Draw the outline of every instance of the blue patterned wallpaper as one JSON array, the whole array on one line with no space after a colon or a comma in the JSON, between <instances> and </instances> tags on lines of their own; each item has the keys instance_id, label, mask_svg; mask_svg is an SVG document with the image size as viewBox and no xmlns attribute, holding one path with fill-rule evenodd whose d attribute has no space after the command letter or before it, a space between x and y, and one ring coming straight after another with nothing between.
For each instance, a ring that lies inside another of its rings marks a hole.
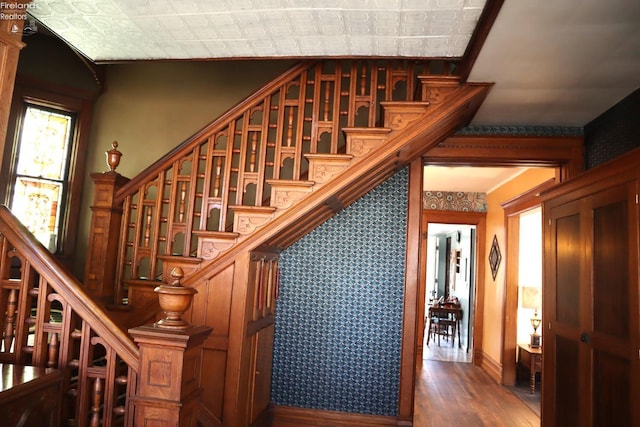
<instances>
[{"instance_id":1,"label":"blue patterned wallpaper","mask_svg":"<svg viewBox=\"0 0 640 427\"><path fill-rule=\"evenodd\" d=\"M584 136L584 129L580 127L546 126L515 126L493 125L470 125L458 131L456 135L509 135L526 136L530 135L537 136Z\"/></svg>"},{"instance_id":2,"label":"blue patterned wallpaper","mask_svg":"<svg viewBox=\"0 0 640 427\"><path fill-rule=\"evenodd\" d=\"M399 386L406 235L408 170L404 169L283 252L280 259L280 292L276 316L272 387L272 402L277 405L389 416L397 415Z\"/></svg>"}]
</instances>

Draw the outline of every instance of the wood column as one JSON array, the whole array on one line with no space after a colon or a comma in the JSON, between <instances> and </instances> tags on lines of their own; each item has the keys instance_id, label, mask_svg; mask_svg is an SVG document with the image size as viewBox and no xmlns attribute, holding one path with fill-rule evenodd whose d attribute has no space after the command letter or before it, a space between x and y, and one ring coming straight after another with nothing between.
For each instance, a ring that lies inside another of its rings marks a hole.
<instances>
[{"instance_id":1,"label":"wood column","mask_svg":"<svg viewBox=\"0 0 640 427\"><path fill-rule=\"evenodd\" d=\"M201 367L201 352L203 343L210 333L212 328L201 326L188 328L184 330L170 330L152 326L142 326L128 330L140 348L140 360L136 395L130 399L134 412L134 425L139 426L148 425L184 427L196 427L197 421L198 400L201 390L199 379Z\"/></svg>"},{"instance_id":2,"label":"wood column","mask_svg":"<svg viewBox=\"0 0 640 427\"><path fill-rule=\"evenodd\" d=\"M26 8L22 8L18 9L19 5L26 7L27 0L13 1L4 1L0 10L4 17L17 17L14 19L0 19L0 145L0 164L2 164L5 140L7 133L8 120L10 111L16 73L20 50L26 45L21 41L22 35L22 31L25 20L20 18L26 14ZM15 5L15 9L10 7Z\"/></svg>"},{"instance_id":3,"label":"wood column","mask_svg":"<svg viewBox=\"0 0 640 427\"><path fill-rule=\"evenodd\" d=\"M94 200L91 208L92 214L88 250L86 262L84 283L87 291L95 297L119 304L122 302L117 300L116 284L117 258L119 246L122 212L122 205L113 205L116 191L130 180L113 171L102 173L92 173L91 177L94 183Z\"/></svg>"}]
</instances>

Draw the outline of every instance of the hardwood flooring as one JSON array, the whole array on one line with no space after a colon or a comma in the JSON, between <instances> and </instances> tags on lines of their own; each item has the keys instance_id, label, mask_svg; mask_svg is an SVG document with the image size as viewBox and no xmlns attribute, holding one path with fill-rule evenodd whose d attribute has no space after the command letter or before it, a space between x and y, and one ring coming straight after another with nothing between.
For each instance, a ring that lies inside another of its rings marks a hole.
<instances>
[{"instance_id":1,"label":"hardwood flooring","mask_svg":"<svg viewBox=\"0 0 640 427\"><path fill-rule=\"evenodd\" d=\"M432 343L429 345L424 344L423 351L423 360L432 360L453 362L470 363L472 362L472 351L467 352L463 349L453 347L449 344L439 346Z\"/></svg>"},{"instance_id":2,"label":"hardwood flooring","mask_svg":"<svg viewBox=\"0 0 640 427\"><path fill-rule=\"evenodd\" d=\"M457 363L432 360L423 360L417 369L414 423L413 427L454 427L458 426L471 427L540 427L539 417L507 388L498 384L478 367L468 363Z\"/></svg>"}]
</instances>

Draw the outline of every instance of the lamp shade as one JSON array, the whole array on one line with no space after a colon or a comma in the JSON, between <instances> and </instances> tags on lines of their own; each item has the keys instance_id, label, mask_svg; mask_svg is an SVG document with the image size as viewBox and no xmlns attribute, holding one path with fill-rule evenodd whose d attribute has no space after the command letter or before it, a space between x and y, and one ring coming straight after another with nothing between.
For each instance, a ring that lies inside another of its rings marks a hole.
<instances>
[{"instance_id":1,"label":"lamp shade","mask_svg":"<svg viewBox=\"0 0 640 427\"><path fill-rule=\"evenodd\" d=\"M524 286L522 289L522 298L521 302L523 308L533 309L538 310L541 306L541 287Z\"/></svg>"}]
</instances>

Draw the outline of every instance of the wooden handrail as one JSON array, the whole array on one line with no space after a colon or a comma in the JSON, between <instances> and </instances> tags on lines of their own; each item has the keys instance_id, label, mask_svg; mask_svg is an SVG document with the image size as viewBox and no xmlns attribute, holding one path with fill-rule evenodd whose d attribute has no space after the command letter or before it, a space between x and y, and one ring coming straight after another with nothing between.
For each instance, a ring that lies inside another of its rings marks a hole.
<instances>
[{"instance_id":1,"label":"wooden handrail","mask_svg":"<svg viewBox=\"0 0 640 427\"><path fill-rule=\"evenodd\" d=\"M56 292L72 306L74 311L96 332L107 345L111 347L130 368L137 371L138 367L139 353L138 348L131 338L123 332L83 290L79 282L65 266L56 261L49 251L22 225L6 206L0 204L0 232L28 259L30 264L49 284Z\"/></svg>"},{"instance_id":2,"label":"wooden handrail","mask_svg":"<svg viewBox=\"0 0 640 427\"><path fill-rule=\"evenodd\" d=\"M191 137L116 191L113 204L122 210L115 295L117 304L126 294L125 289L132 280L162 280L166 259L172 257L213 259L210 255L202 256L203 246L207 246L209 254L243 239L255 229L255 224L270 218L277 209L286 209L271 202L280 185L299 185L290 192L305 193L303 187L313 185L307 178L311 166L317 155L344 156L347 150L344 130L358 128L382 128L385 102L413 102L420 85L418 76L429 75L434 62L406 59L379 59L305 61L291 68Z\"/></svg>"},{"instance_id":3,"label":"wooden handrail","mask_svg":"<svg viewBox=\"0 0 640 427\"><path fill-rule=\"evenodd\" d=\"M259 103L268 95L279 89L283 83L298 75L317 61L304 61L290 68L268 84L264 86L241 101L224 113L214 121L178 145L131 180L118 191L115 198L115 203L122 203L126 197L134 192L140 185L171 165L176 159L184 156L194 149L202 140L207 135L211 134L224 127L235 117L245 109Z\"/></svg>"}]
</instances>

